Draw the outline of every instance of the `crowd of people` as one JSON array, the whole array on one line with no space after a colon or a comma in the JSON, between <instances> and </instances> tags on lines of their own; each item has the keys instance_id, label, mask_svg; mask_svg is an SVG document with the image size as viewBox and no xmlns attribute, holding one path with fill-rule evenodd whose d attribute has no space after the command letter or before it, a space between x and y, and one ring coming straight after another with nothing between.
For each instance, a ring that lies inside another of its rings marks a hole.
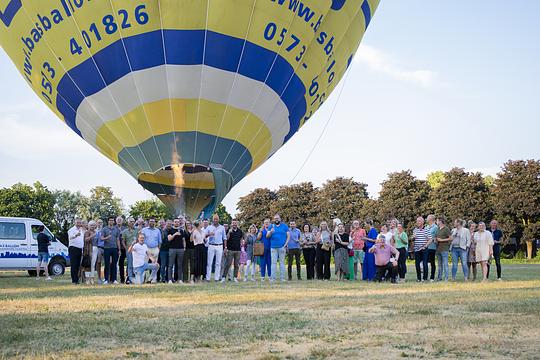
<instances>
[{"instance_id":1,"label":"crowd of people","mask_svg":"<svg viewBox=\"0 0 540 360\"><path fill-rule=\"evenodd\" d=\"M431 215L417 218L415 227L409 237L402 223L395 219L389 220L377 230L369 218L362 223L357 219L347 226L335 218L330 225L324 221L317 226L306 224L299 227L293 219L287 226L277 213L272 220L266 218L260 226L251 224L245 233L234 218L230 224L222 224L217 213L212 218L192 222L181 216L173 220L139 219L116 217L109 217L106 224L101 220L87 222L75 218L75 224L68 232L72 283L101 284L135 284L164 282L178 284L216 281L223 282L255 281L258 272L260 281L276 282L278 273L281 281L293 280L293 263L298 281L302 279L301 257L304 257L306 280L330 280L332 276L331 259L334 258L334 275L337 281L350 280L406 282L408 252L413 252L417 282L457 280L459 260L464 280L477 280L477 267L481 268L483 282L489 278L489 266L493 258L497 271L497 280L501 279L500 253L503 234L495 220L491 221L488 230L485 223L455 219L451 228L444 217ZM451 272L448 265L450 256L452 261Z\"/></svg>"}]
</instances>

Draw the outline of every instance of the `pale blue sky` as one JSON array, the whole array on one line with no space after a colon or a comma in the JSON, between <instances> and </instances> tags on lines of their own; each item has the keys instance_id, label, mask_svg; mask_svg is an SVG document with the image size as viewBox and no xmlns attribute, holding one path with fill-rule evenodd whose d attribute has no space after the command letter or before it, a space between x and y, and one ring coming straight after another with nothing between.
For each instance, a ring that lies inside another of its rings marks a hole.
<instances>
[{"instance_id":1,"label":"pale blue sky","mask_svg":"<svg viewBox=\"0 0 540 360\"><path fill-rule=\"evenodd\" d=\"M433 170L446 170L455 166L494 175L507 159L540 158L540 27L539 23L540 1L456 1L382 0L354 62L328 130L295 182L312 181L317 185L334 176L349 176L368 184L371 196L376 196L387 173L409 168L421 178ZM111 186L127 205L150 196L128 175L88 145L57 120L28 87L4 53L0 50L0 187L9 186L18 181L28 183L39 180L51 188L63 188L86 193L95 184ZM233 212L238 198L257 187L277 188L280 184L289 184L319 135L337 99L341 84L322 108L295 137L264 165L235 187L223 203Z\"/></svg>"}]
</instances>

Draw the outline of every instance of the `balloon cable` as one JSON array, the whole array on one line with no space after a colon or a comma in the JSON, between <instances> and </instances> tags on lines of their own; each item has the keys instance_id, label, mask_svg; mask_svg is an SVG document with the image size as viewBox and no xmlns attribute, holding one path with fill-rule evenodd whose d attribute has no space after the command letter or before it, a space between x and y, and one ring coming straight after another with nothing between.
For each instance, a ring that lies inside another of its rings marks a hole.
<instances>
[{"instance_id":1,"label":"balloon cable","mask_svg":"<svg viewBox=\"0 0 540 360\"><path fill-rule=\"evenodd\" d=\"M347 81L349 75L351 70L352 65L346 70L346 74L343 80L343 84L338 94L338 97L332 109L331 113L324 126L321 132L313 146L302 164L298 169L298 170L294 176L291 180L288 185L290 186L300 173L303 169L307 163L324 135L325 134L332 119L338 104L340 100Z\"/></svg>"}]
</instances>

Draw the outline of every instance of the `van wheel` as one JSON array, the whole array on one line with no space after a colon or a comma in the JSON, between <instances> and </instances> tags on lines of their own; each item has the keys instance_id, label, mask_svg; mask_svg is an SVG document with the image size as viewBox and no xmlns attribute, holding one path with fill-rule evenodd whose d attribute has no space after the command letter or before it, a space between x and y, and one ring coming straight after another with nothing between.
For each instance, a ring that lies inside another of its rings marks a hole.
<instances>
[{"instance_id":1,"label":"van wheel","mask_svg":"<svg viewBox=\"0 0 540 360\"><path fill-rule=\"evenodd\" d=\"M49 274L53 276L60 276L64 274L65 272L65 263L61 261L57 260L53 260L49 265Z\"/></svg>"}]
</instances>

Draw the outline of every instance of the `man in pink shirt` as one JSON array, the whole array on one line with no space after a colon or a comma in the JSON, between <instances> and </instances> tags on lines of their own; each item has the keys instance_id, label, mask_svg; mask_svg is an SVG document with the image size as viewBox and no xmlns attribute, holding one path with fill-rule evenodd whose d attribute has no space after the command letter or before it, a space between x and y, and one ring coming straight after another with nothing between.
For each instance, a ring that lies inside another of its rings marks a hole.
<instances>
[{"instance_id":1,"label":"man in pink shirt","mask_svg":"<svg viewBox=\"0 0 540 360\"><path fill-rule=\"evenodd\" d=\"M391 278L391 283L396 283L397 271L397 267L399 256L399 251L392 246L385 243L385 238L383 234L378 236L378 237L375 245L371 248L370 248L369 252L374 254L375 258L376 272L375 281L381 282L382 278L387 278L387 273L389 273Z\"/></svg>"}]
</instances>

